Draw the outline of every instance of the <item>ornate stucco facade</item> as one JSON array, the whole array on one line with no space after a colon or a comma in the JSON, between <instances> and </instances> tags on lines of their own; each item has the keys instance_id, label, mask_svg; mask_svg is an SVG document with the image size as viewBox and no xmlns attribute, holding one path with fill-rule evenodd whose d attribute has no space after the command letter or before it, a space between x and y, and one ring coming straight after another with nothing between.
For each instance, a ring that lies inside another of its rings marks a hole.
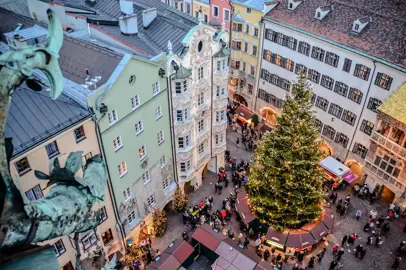
<instances>
[{"instance_id":1,"label":"ornate stucco facade","mask_svg":"<svg viewBox=\"0 0 406 270\"><path fill-rule=\"evenodd\" d=\"M169 47L167 58L167 68L171 87L172 107L174 126L174 137L176 153L178 181L182 186L186 183L191 186L200 185L202 181L202 176L206 170L216 172L220 166L224 166L224 152L226 148L226 137L227 119L226 115L227 99L228 59L229 51L226 45L228 41L228 35L224 30L218 31L212 27L201 24L191 29L182 42L184 48L180 54L174 54Z\"/></svg>"}]
</instances>

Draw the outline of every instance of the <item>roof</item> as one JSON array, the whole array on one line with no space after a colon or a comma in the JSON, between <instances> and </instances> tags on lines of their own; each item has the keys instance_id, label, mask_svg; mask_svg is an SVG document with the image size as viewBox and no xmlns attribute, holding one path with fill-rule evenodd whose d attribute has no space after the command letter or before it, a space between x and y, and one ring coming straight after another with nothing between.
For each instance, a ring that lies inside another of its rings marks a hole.
<instances>
[{"instance_id":1,"label":"roof","mask_svg":"<svg viewBox=\"0 0 406 270\"><path fill-rule=\"evenodd\" d=\"M239 11L238 11L236 15L234 16L233 17L233 22L239 22L244 23L245 21Z\"/></svg>"},{"instance_id":2,"label":"roof","mask_svg":"<svg viewBox=\"0 0 406 270\"><path fill-rule=\"evenodd\" d=\"M4 33L5 36L9 38L13 38L15 35L19 35L21 37L25 40L29 40L30 39L47 35L48 32L47 29L37 25L33 25L32 27L25 28L20 30L8 32L9 33Z\"/></svg>"},{"instance_id":3,"label":"roof","mask_svg":"<svg viewBox=\"0 0 406 270\"><path fill-rule=\"evenodd\" d=\"M13 12L29 17L30 15L27 0L0 0L0 7L4 8ZM3 20L2 23L4 23Z\"/></svg>"},{"instance_id":4,"label":"roof","mask_svg":"<svg viewBox=\"0 0 406 270\"><path fill-rule=\"evenodd\" d=\"M196 0L196 2L205 4L209 5L209 3L210 5L209 0Z\"/></svg>"},{"instance_id":5,"label":"roof","mask_svg":"<svg viewBox=\"0 0 406 270\"><path fill-rule=\"evenodd\" d=\"M404 84L396 90L382 105L378 107L378 110L398 121L404 124L406 124L406 101L405 103L406 97L406 84Z\"/></svg>"},{"instance_id":6,"label":"roof","mask_svg":"<svg viewBox=\"0 0 406 270\"><path fill-rule=\"evenodd\" d=\"M185 79L191 76L192 74L192 70L185 67L181 64L180 65L179 70L177 70L173 78L174 80L178 80Z\"/></svg>"},{"instance_id":7,"label":"roof","mask_svg":"<svg viewBox=\"0 0 406 270\"><path fill-rule=\"evenodd\" d=\"M346 173L350 170L348 167L334 158L330 156L328 156L319 163L320 166L332 173L336 176L339 177L343 176Z\"/></svg>"},{"instance_id":8,"label":"roof","mask_svg":"<svg viewBox=\"0 0 406 270\"><path fill-rule=\"evenodd\" d=\"M168 253L163 253L159 256L147 266L147 270L153 269L170 270L178 270L181 265L181 264L175 257Z\"/></svg>"},{"instance_id":9,"label":"roof","mask_svg":"<svg viewBox=\"0 0 406 270\"><path fill-rule=\"evenodd\" d=\"M359 51L371 56L388 62L406 69L406 55L404 51L406 36L405 18L406 14L406 6L399 1L350 0L320 0L304 1L294 11L288 10L288 0L281 0L279 4L264 17L277 24L287 25L294 28L340 44L350 49ZM352 26L354 21L361 18L372 16L373 22L368 24L359 34L352 33ZM314 18L316 9L327 4L333 4L334 8L327 17L320 21Z\"/></svg>"},{"instance_id":10,"label":"roof","mask_svg":"<svg viewBox=\"0 0 406 270\"><path fill-rule=\"evenodd\" d=\"M215 251L223 260L220 260L223 268L225 266L227 267L224 269L229 269L230 264L231 265L233 266L237 269L243 270L254 269L257 263L248 257L239 250L237 248L236 250L234 245L231 245L225 241L222 241Z\"/></svg>"},{"instance_id":11,"label":"roof","mask_svg":"<svg viewBox=\"0 0 406 270\"><path fill-rule=\"evenodd\" d=\"M17 23L19 23L23 24L22 28L20 29L22 30L26 28L31 27L34 25L34 21L30 18L20 15L4 8L0 7L0 16L1 20L0 29L0 40L2 41L6 41L4 36L2 35L5 33L13 31L14 29L17 25Z\"/></svg>"},{"instance_id":12,"label":"roof","mask_svg":"<svg viewBox=\"0 0 406 270\"><path fill-rule=\"evenodd\" d=\"M47 91L35 92L29 89L24 84L15 90L12 96L10 109L6 124L5 137L12 138L12 142L14 147L13 156L18 155L35 146L51 138L62 131L76 124L89 117L90 113L87 109L81 106L76 102L68 97L63 93L55 100L52 99Z\"/></svg>"},{"instance_id":13,"label":"roof","mask_svg":"<svg viewBox=\"0 0 406 270\"><path fill-rule=\"evenodd\" d=\"M256 10L261 11L264 9L264 2L268 2L270 1L258 0L234 0L233 3L234 4L236 4L251 8Z\"/></svg>"},{"instance_id":14,"label":"roof","mask_svg":"<svg viewBox=\"0 0 406 270\"><path fill-rule=\"evenodd\" d=\"M245 191L240 191L237 195L237 199L236 210L242 218L242 221L245 223L243 224L247 224L256 219L256 217L252 212L248 204L248 196Z\"/></svg>"},{"instance_id":15,"label":"roof","mask_svg":"<svg viewBox=\"0 0 406 270\"><path fill-rule=\"evenodd\" d=\"M214 251L216 250L222 240L223 240L227 237L220 233L215 232L208 224L205 224L201 226L193 233L192 238L194 239L211 250Z\"/></svg>"},{"instance_id":16,"label":"roof","mask_svg":"<svg viewBox=\"0 0 406 270\"><path fill-rule=\"evenodd\" d=\"M112 36L146 52L151 55L155 55L163 51L167 51L167 45L169 40L173 43L173 52L179 52L183 46L181 42L188 32L192 28L198 24L198 19L188 14L175 9L164 3L158 0L141 0L139 1L134 1L134 13L137 14L138 22L138 34L130 36L126 36L122 35L118 25L116 26L97 25L97 27L102 29ZM103 0L97 0L95 5L87 6L103 15L107 15L116 19L121 16L119 1ZM142 11L149 8L157 8L157 16L146 29L143 27L142 18Z\"/></svg>"}]
</instances>

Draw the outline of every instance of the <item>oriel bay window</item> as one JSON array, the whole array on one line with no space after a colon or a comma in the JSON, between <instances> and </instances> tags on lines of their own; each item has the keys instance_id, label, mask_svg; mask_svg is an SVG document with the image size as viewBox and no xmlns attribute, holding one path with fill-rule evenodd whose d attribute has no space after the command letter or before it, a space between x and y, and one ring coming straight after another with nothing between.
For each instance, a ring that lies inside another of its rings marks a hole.
<instances>
[{"instance_id":1,"label":"oriel bay window","mask_svg":"<svg viewBox=\"0 0 406 270\"><path fill-rule=\"evenodd\" d=\"M400 172L399 166L399 162L397 162L395 158L392 158L387 155L379 156L378 155L375 157L374 164L376 166L380 168L378 169L380 169L396 178L399 176Z\"/></svg>"},{"instance_id":2,"label":"oriel bay window","mask_svg":"<svg viewBox=\"0 0 406 270\"><path fill-rule=\"evenodd\" d=\"M188 89L188 85L187 80L184 80L180 81L176 81L175 84L175 92L178 96L178 94L182 94L186 92L187 92Z\"/></svg>"}]
</instances>

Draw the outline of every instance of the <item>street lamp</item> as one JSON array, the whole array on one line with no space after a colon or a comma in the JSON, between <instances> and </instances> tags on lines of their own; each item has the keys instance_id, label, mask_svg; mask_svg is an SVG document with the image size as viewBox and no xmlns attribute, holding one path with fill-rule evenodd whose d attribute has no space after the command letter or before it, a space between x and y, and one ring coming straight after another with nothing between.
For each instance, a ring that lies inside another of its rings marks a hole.
<instances>
[{"instance_id":1,"label":"street lamp","mask_svg":"<svg viewBox=\"0 0 406 270\"><path fill-rule=\"evenodd\" d=\"M130 238L126 240L126 244L129 248L130 247L133 245L133 240Z\"/></svg>"}]
</instances>

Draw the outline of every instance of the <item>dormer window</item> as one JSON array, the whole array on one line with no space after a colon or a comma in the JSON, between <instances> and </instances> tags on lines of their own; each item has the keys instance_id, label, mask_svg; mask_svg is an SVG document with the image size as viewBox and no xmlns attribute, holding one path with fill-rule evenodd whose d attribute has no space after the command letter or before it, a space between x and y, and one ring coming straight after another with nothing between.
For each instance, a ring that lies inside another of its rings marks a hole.
<instances>
[{"instance_id":1,"label":"dormer window","mask_svg":"<svg viewBox=\"0 0 406 270\"><path fill-rule=\"evenodd\" d=\"M353 25L352 29L353 33L357 34L361 32L368 24L368 23L372 23L372 17L363 17L358 19L353 22Z\"/></svg>"},{"instance_id":2,"label":"dormer window","mask_svg":"<svg viewBox=\"0 0 406 270\"><path fill-rule=\"evenodd\" d=\"M325 6L322 6L317 8L316 11L315 18L319 20L321 20L326 17L329 13L329 12L333 10L333 5L329 5Z\"/></svg>"},{"instance_id":3,"label":"dormer window","mask_svg":"<svg viewBox=\"0 0 406 270\"><path fill-rule=\"evenodd\" d=\"M357 23L355 23L354 26L354 30L359 31L359 26L361 26Z\"/></svg>"},{"instance_id":4,"label":"dormer window","mask_svg":"<svg viewBox=\"0 0 406 270\"><path fill-rule=\"evenodd\" d=\"M301 0L289 0L288 5L288 9L293 11L294 10L304 1Z\"/></svg>"},{"instance_id":5,"label":"dormer window","mask_svg":"<svg viewBox=\"0 0 406 270\"><path fill-rule=\"evenodd\" d=\"M319 18L320 20L321 16L321 12L317 12L317 16L316 14L317 18Z\"/></svg>"},{"instance_id":6,"label":"dormer window","mask_svg":"<svg viewBox=\"0 0 406 270\"><path fill-rule=\"evenodd\" d=\"M293 10L293 3L289 3L289 9L292 10Z\"/></svg>"}]
</instances>

